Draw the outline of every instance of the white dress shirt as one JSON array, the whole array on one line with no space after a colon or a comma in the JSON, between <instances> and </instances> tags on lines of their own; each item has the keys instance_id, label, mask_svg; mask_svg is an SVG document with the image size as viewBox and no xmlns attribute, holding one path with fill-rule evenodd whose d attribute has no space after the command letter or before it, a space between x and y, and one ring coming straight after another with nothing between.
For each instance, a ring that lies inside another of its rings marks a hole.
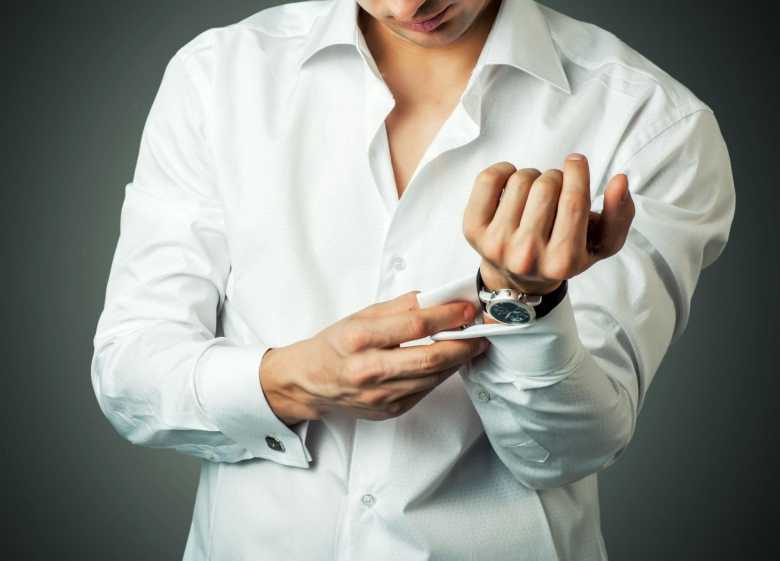
<instances>
[{"instance_id":1,"label":"white dress shirt","mask_svg":"<svg viewBox=\"0 0 780 561\"><path fill-rule=\"evenodd\" d=\"M193 455L203 462L184 560L255 561L489 561L604 560L607 556L600 528L597 473L614 461L632 439L642 402L668 348L684 332L700 271L715 261L726 245L736 203L728 152L712 109L685 87L607 31L528 0L504 0L463 95L424 154L400 200L396 191L384 120L395 104L358 27L355 0L297 2L265 9L235 24L207 30L184 45L170 60L145 125L134 175L125 190L120 232L94 340L92 380L101 409L118 433L133 443ZM637 213L623 249L570 280L567 297L548 315L526 329L491 325L489 350L461 368L405 414L380 422L333 414L287 427L271 410L259 385L258 370L264 351L308 338L349 313L416 288L423 307L460 295L476 301L475 277L481 258L462 236L463 213L476 175L502 159L519 167L560 168L570 151L589 157L593 210L601 210L605 182L617 172L627 173Z\"/></svg>"}]
</instances>

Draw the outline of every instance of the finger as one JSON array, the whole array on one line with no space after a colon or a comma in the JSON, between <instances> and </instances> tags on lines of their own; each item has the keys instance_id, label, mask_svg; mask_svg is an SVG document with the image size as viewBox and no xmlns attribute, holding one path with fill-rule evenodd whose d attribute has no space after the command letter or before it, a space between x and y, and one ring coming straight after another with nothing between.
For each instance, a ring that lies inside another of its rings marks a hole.
<instances>
[{"instance_id":1,"label":"finger","mask_svg":"<svg viewBox=\"0 0 780 561\"><path fill-rule=\"evenodd\" d=\"M587 226L586 241L586 248L589 254L594 254L598 252L600 235L599 236L601 214L594 211L589 211L589 217Z\"/></svg>"},{"instance_id":2,"label":"finger","mask_svg":"<svg viewBox=\"0 0 780 561\"><path fill-rule=\"evenodd\" d=\"M472 303L464 301L455 301L419 309L407 310L387 315L379 316L352 318L358 323L354 328L362 332L362 339L364 346L378 348L395 347L404 342L426 337L439 331L456 328L473 320L477 311Z\"/></svg>"},{"instance_id":3,"label":"finger","mask_svg":"<svg viewBox=\"0 0 780 561\"><path fill-rule=\"evenodd\" d=\"M394 379L388 381L379 385L377 390L383 393L386 398L386 402L389 403L401 400L410 395L423 391L432 389L441 383L447 378L458 371L463 365L459 364L428 375L419 377Z\"/></svg>"},{"instance_id":4,"label":"finger","mask_svg":"<svg viewBox=\"0 0 780 561\"><path fill-rule=\"evenodd\" d=\"M627 237L635 212L634 204L629 191L627 175L623 174L616 174L609 182L605 190L603 208L599 222L598 235L598 242L599 248L596 254L597 258L601 259L615 254L623 245Z\"/></svg>"},{"instance_id":5,"label":"finger","mask_svg":"<svg viewBox=\"0 0 780 561\"><path fill-rule=\"evenodd\" d=\"M354 417L376 421L382 421L386 419L402 415L421 401L430 393L433 388L429 388L424 390L410 394L403 398L390 403L385 406L376 407L355 405L346 410ZM389 405L389 410L385 410Z\"/></svg>"},{"instance_id":6,"label":"finger","mask_svg":"<svg viewBox=\"0 0 780 561\"><path fill-rule=\"evenodd\" d=\"M542 240L546 244L549 239L554 221L559 197L562 188L563 174L561 170L551 169L541 174L533 183L530 190L516 235L519 240L530 238Z\"/></svg>"},{"instance_id":7,"label":"finger","mask_svg":"<svg viewBox=\"0 0 780 561\"><path fill-rule=\"evenodd\" d=\"M409 395L391 404L394 408L391 413L394 416L398 416L405 413L414 407L431 392L433 388L423 390Z\"/></svg>"},{"instance_id":8,"label":"finger","mask_svg":"<svg viewBox=\"0 0 780 561\"><path fill-rule=\"evenodd\" d=\"M498 231L505 231L511 234L519 225L532 183L542 174L539 170L532 168L525 168L517 170L509 176L500 198L498 206L491 222L491 229Z\"/></svg>"},{"instance_id":9,"label":"finger","mask_svg":"<svg viewBox=\"0 0 780 561\"><path fill-rule=\"evenodd\" d=\"M370 352L366 360L376 360L380 364L384 376L378 382L385 383L392 380L424 377L452 367L458 367L470 359L482 353L485 349L484 337L470 339L450 340L438 341L428 345L419 345L403 347L392 349L377 349Z\"/></svg>"},{"instance_id":10,"label":"finger","mask_svg":"<svg viewBox=\"0 0 780 561\"><path fill-rule=\"evenodd\" d=\"M590 188L589 167L587 159L582 154L571 154L564 163L563 181L556 211L556 216L550 237L549 246L556 251L571 250L578 256L584 256L586 252L586 243L591 201L590 196Z\"/></svg>"},{"instance_id":11,"label":"finger","mask_svg":"<svg viewBox=\"0 0 780 561\"><path fill-rule=\"evenodd\" d=\"M400 400L401 406L400 414L404 413L409 410L430 393L431 390L424 390L419 392L412 394Z\"/></svg>"},{"instance_id":12,"label":"finger","mask_svg":"<svg viewBox=\"0 0 780 561\"><path fill-rule=\"evenodd\" d=\"M362 309L354 313L351 317L366 318L394 314L415 309L419 309L419 303L417 299L417 295L421 290L411 290L391 299L377 302Z\"/></svg>"},{"instance_id":13,"label":"finger","mask_svg":"<svg viewBox=\"0 0 780 561\"><path fill-rule=\"evenodd\" d=\"M515 166L508 162L503 161L492 165L480 172L475 180L464 214L463 225L463 231L466 238L469 242L474 242L482 236L485 230L492 220L499 203L500 196L508 179L516 170Z\"/></svg>"}]
</instances>

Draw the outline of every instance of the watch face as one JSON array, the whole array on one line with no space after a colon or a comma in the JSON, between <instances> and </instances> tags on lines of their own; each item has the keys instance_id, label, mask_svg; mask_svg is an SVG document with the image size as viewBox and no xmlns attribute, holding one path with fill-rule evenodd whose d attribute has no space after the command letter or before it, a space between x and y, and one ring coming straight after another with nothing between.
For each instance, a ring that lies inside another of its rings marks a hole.
<instances>
[{"instance_id":1,"label":"watch face","mask_svg":"<svg viewBox=\"0 0 780 561\"><path fill-rule=\"evenodd\" d=\"M489 308L488 313L499 322L511 324L522 324L530 322L532 318L531 310L522 303L515 301L504 301L492 304Z\"/></svg>"}]
</instances>

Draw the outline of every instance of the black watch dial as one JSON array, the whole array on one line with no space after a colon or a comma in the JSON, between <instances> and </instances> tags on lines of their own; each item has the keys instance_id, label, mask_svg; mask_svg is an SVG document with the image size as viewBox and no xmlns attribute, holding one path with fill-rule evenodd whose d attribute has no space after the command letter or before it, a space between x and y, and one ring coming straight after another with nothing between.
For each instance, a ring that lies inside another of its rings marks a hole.
<instances>
[{"instance_id":1,"label":"black watch dial","mask_svg":"<svg viewBox=\"0 0 780 561\"><path fill-rule=\"evenodd\" d=\"M490 315L497 320L504 323L519 324L527 323L532 320L529 309L517 302L508 301L506 302L496 302L490 306Z\"/></svg>"}]
</instances>

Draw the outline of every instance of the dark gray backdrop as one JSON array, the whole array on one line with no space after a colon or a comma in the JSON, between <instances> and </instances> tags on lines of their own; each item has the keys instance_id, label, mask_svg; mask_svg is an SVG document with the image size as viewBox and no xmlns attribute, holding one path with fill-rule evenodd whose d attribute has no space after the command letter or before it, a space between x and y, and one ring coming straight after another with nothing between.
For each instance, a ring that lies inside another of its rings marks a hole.
<instances>
[{"instance_id":1,"label":"dark gray backdrop","mask_svg":"<svg viewBox=\"0 0 780 561\"><path fill-rule=\"evenodd\" d=\"M2 41L3 156L2 187L3 358L4 507L8 513L2 557L16 559L174 560L181 558L192 510L197 472L197 461L183 455L136 447L119 438L99 412L90 383L89 368L93 336L117 235L124 185L131 179L142 127L165 66L174 51L205 28L231 23L276 2L184 0L82 1L27 2L5 6ZM610 30L672 74L714 108L730 149L738 191L736 218L729 245L718 263L703 272L686 335L670 351L651 389L632 445L621 460L602 475L602 519L612 560L755 559L768 551L769 523L762 511L774 502L775 397L778 386L767 346L778 339L768 321L776 310L777 246L768 224L776 209L777 45L774 20L745 3L687 0L648 2L609 0L594 2L549 0L547 5Z\"/></svg>"}]
</instances>

